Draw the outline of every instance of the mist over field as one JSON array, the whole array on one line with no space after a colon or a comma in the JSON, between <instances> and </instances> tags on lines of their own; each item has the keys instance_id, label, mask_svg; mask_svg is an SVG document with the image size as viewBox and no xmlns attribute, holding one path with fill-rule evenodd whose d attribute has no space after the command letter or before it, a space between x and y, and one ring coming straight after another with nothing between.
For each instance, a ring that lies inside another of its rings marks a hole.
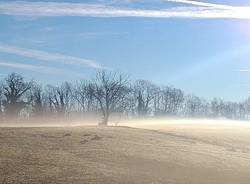
<instances>
[{"instance_id":1,"label":"mist over field","mask_svg":"<svg viewBox=\"0 0 250 184\"><path fill-rule=\"evenodd\" d=\"M138 81L130 85L126 80L122 80L123 76L115 73L100 72L92 82L82 81L73 84L65 83L60 86L40 86L33 81L27 82L20 74L11 73L2 83L0 138L0 156L1 160L0 169L0 183L108 183L175 183L179 184L194 183L247 184L250 179L249 173L250 169L250 124L248 120L248 100L240 103L226 102L216 99L205 101L193 96L185 95L181 90L168 87L157 87L147 81Z\"/></svg>"},{"instance_id":2,"label":"mist over field","mask_svg":"<svg viewBox=\"0 0 250 184\"><path fill-rule=\"evenodd\" d=\"M196 184L205 183L245 184L249 183L250 159L250 146L249 99L242 102L226 102L220 99L205 100L193 95L186 95L182 90L171 87L162 87L145 80L129 81L128 76L112 72L100 71L92 81L83 80L72 83L66 82L58 86L47 85L43 86L34 81L26 81L21 74L10 73L1 83L0 149L0 183L113 183L175 183L179 184L190 183Z\"/></svg>"},{"instance_id":3,"label":"mist over field","mask_svg":"<svg viewBox=\"0 0 250 184\"><path fill-rule=\"evenodd\" d=\"M84 0L0 0L0 184L250 184L250 9L250 0Z\"/></svg>"},{"instance_id":4,"label":"mist over field","mask_svg":"<svg viewBox=\"0 0 250 184\"><path fill-rule=\"evenodd\" d=\"M250 123L241 121L194 119L181 119L165 118L157 119L152 118L147 119L123 121L116 125L110 122L111 126L96 126L96 123L88 124L76 122L52 122L44 124L13 124L8 128L0 127L0 144L1 148L0 153L1 160L0 169L0 178L2 183L104 183L176 183L180 184L191 183L198 184L205 183L236 184L234 183L248 184L250 179L249 173L250 167Z\"/></svg>"}]
</instances>

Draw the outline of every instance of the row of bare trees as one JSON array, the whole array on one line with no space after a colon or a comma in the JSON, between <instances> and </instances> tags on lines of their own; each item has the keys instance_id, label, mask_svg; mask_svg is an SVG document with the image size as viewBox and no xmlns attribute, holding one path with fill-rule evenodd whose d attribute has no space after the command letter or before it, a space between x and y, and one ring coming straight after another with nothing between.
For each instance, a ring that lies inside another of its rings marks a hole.
<instances>
[{"instance_id":1,"label":"row of bare trees","mask_svg":"<svg viewBox=\"0 0 250 184\"><path fill-rule=\"evenodd\" d=\"M0 90L0 120L5 121L22 117L27 119L34 118L55 117L65 119L70 114L83 114L90 113L101 114L102 118L101 125L107 125L111 114L114 113L129 117L162 116L191 117L209 117L213 118L222 117L230 119L249 119L250 111L250 99L240 103L236 102L226 102L220 99L215 98L210 101L200 98L194 95L185 95L182 90L171 87L160 87L146 80L139 80L135 82L130 82L128 76L120 74L101 71L97 73L94 79L89 81L85 80L81 80L73 83L64 82L59 86L54 86L48 85L44 87L33 81L25 81L21 75L14 73L9 74L1 83Z\"/></svg>"}]
</instances>

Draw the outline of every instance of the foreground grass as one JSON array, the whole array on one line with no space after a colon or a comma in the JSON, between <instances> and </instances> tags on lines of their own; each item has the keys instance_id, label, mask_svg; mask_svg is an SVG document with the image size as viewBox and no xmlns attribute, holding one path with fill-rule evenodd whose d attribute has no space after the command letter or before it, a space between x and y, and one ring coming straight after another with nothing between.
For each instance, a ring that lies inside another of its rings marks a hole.
<instances>
[{"instance_id":1,"label":"foreground grass","mask_svg":"<svg viewBox=\"0 0 250 184\"><path fill-rule=\"evenodd\" d=\"M205 139L190 132L188 134L164 131L156 131L132 128L120 127L102 127L88 126L90 127L52 128L0 128L0 183L16 183L20 184L25 183L77 183L81 184L86 183L102 183L106 184L117 183L147 183L206 184L249 184L250 178L250 148L242 144L240 147L237 142L232 141L231 144L226 144L219 139L215 141L211 134ZM218 135L223 137L223 131Z\"/></svg>"}]
</instances>

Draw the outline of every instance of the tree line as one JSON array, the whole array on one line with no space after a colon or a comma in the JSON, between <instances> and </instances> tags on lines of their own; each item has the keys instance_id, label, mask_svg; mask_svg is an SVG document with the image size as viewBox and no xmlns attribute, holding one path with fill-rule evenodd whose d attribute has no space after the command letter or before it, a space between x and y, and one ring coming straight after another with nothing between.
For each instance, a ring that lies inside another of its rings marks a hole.
<instances>
[{"instance_id":1,"label":"tree line","mask_svg":"<svg viewBox=\"0 0 250 184\"><path fill-rule=\"evenodd\" d=\"M6 78L1 81L0 86L0 121L6 121L20 119L28 120L34 118L48 118L53 117L63 119L67 119L67 117L82 114L83 116L88 113L100 114L102 118L101 125L107 125L111 114L118 114L127 117L153 117L166 116L179 117L202 118L217 118L221 117L231 119L248 120L250 117L250 98L242 102L227 102L217 98L210 100L203 99L197 96L185 94L182 90L168 86L158 86L149 81L145 80L130 81L129 76L112 72L101 71L96 73L94 79L90 80L80 80L72 83L68 82L64 82L59 86L55 86L49 85L43 86L34 81L26 81L22 75L14 73L9 74Z\"/></svg>"}]
</instances>

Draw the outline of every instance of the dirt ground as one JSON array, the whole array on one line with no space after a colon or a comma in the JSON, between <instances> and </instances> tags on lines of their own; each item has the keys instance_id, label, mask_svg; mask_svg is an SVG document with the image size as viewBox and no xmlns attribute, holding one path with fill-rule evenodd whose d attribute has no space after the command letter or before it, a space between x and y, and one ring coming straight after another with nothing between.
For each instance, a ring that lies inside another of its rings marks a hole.
<instances>
[{"instance_id":1,"label":"dirt ground","mask_svg":"<svg viewBox=\"0 0 250 184\"><path fill-rule=\"evenodd\" d=\"M156 184L160 183L167 184L250 184L250 124L246 123L226 122L190 121L183 122L179 121L131 122L124 123L119 127L78 126L72 127L19 127L0 128L0 184L13 183L19 184L36 183L40 183L44 184L51 183L78 184L93 183L104 184L121 183Z\"/></svg>"}]
</instances>

